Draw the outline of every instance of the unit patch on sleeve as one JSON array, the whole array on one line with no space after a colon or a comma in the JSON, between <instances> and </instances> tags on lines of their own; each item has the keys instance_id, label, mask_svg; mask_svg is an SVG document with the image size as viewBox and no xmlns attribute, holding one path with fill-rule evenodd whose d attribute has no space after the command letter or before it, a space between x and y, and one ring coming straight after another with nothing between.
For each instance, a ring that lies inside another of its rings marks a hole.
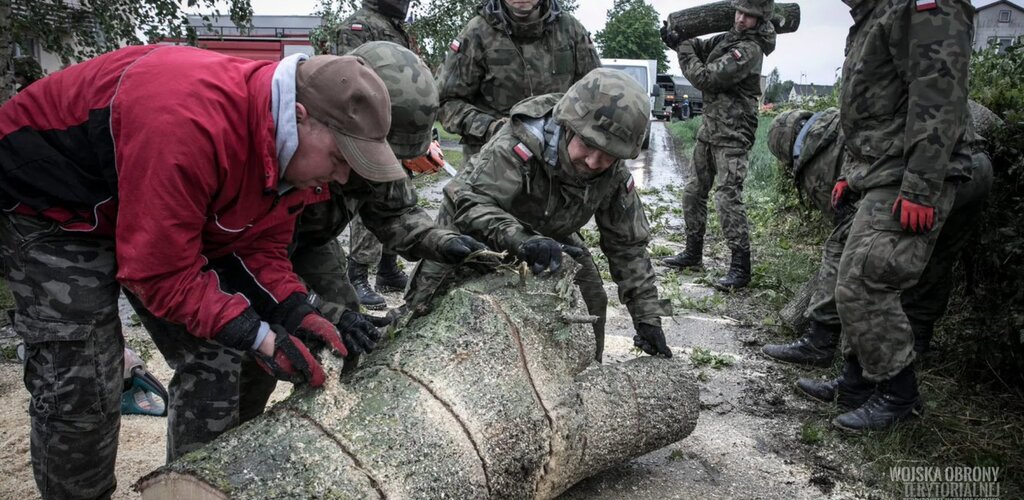
<instances>
[{"instance_id":1,"label":"unit patch on sleeve","mask_svg":"<svg viewBox=\"0 0 1024 500\"><path fill-rule=\"evenodd\" d=\"M635 183L634 179L632 175L631 174L625 182L624 181L624 186L627 194L632 192L633 191L635 187Z\"/></svg>"},{"instance_id":2,"label":"unit patch on sleeve","mask_svg":"<svg viewBox=\"0 0 1024 500\"><path fill-rule=\"evenodd\" d=\"M931 10L937 8L937 0L916 0L916 11L921 12Z\"/></svg>"},{"instance_id":3,"label":"unit patch on sleeve","mask_svg":"<svg viewBox=\"0 0 1024 500\"><path fill-rule=\"evenodd\" d=\"M364 29L363 25L361 24L352 24L350 28L353 31L363 31Z\"/></svg>"},{"instance_id":4,"label":"unit patch on sleeve","mask_svg":"<svg viewBox=\"0 0 1024 500\"><path fill-rule=\"evenodd\" d=\"M533 156L533 154L524 144L520 142L513 149L514 153L523 161L526 162L530 160Z\"/></svg>"},{"instance_id":5,"label":"unit patch on sleeve","mask_svg":"<svg viewBox=\"0 0 1024 500\"><path fill-rule=\"evenodd\" d=\"M742 53L737 49L733 49L731 53L733 58L737 61L739 61L742 57Z\"/></svg>"},{"instance_id":6,"label":"unit patch on sleeve","mask_svg":"<svg viewBox=\"0 0 1024 500\"><path fill-rule=\"evenodd\" d=\"M461 45L460 41L456 39L450 43L450 49L454 52L458 53L460 51Z\"/></svg>"}]
</instances>

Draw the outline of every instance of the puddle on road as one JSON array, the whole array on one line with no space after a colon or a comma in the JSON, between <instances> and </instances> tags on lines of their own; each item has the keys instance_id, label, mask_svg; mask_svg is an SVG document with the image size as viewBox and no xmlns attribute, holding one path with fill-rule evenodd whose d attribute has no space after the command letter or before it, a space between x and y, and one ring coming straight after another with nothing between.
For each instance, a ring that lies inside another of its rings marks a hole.
<instances>
[{"instance_id":1,"label":"puddle on road","mask_svg":"<svg viewBox=\"0 0 1024 500\"><path fill-rule=\"evenodd\" d=\"M627 161L627 167L633 176L636 187L642 189L662 189L671 185L681 186L687 176L685 169L689 161L677 148L664 122L652 121L649 149L641 152L640 156L636 159Z\"/></svg>"}]
</instances>

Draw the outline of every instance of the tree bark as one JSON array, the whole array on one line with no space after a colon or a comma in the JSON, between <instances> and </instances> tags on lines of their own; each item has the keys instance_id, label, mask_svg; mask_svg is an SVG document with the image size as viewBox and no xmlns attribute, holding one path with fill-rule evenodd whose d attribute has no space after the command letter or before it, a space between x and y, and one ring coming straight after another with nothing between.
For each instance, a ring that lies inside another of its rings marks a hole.
<instances>
[{"instance_id":1,"label":"tree bark","mask_svg":"<svg viewBox=\"0 0 1024 500\"><path fill-rule=\"evenodd\" d=\"M802 335L809 324L809 320L805 315L811 299L812 295L819 285L818 275L816 274L801 286L790 300L779 312L779 316L783 324L787 326L797 333Z\"/></svg>"},{"instance_id":2,"label":"tree bark","mask_svg":"<svg viewBox=\"0 0 1024 500\"><path fill-rule=\"evenodd\" d=\"M522 284L518 274L506 272L468 280L441 298L433 313L404 325L393 341L363 359L364 365L339 382L340 362L324 359L331 380L320 390L299 389L264 415L224 435L206 447L157 470L137 483L144 499L225 498L553 498L583 478L686 437L694 430L699 409L698 390L683 360L642 357L618 364L602 365L592 362L595 345L592 327L572 320L584 314L571 271L558 278L528 279Z\"/></svg>"},{"instance_id":3,"label":"tree bark","mask_svg":"<svg viewBox=\"0 0 1024 500\"><path fill-rule=\"evenodd\" d=\"M678 11L669 15L668 22L680 35L683 39L687 39L714 33L729 31L733 26L736 9L727 1L720 1ZM777 34L796 32L800 23L800 9L797 3L776 3L772 21Z\"/></svg>"}]
</instances>

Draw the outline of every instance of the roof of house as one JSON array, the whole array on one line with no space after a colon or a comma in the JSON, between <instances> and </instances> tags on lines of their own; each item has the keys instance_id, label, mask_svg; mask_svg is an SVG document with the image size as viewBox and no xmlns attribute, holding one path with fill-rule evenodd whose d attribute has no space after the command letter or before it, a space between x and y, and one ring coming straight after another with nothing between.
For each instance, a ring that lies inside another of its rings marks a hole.
<instances>
[{"instance_id":1,"label":"roof of house","mask_svg":"<svg viewBox=\"0 0 1024 500\"><path fill-rule=\"evenodd\" d=\"M1019 10L1024 11L1024 7L1014 1L1010 0L997 0L987 4L979 7L975 7L976 11L980 11L988 9L1002 4L1006 4L1011 6Z\"/></svg>"},{"instance_id":2,"label":"roof of house","mask_svg":"<svg viewBox=\"0 0 1024 500\"><path fill-rule=\"evenodd\" d=\"M793 91L798 96L820 96L831 95L833 91L833 86L829 85L799 84L793 84Z\"/></svg>"}]
</instances>

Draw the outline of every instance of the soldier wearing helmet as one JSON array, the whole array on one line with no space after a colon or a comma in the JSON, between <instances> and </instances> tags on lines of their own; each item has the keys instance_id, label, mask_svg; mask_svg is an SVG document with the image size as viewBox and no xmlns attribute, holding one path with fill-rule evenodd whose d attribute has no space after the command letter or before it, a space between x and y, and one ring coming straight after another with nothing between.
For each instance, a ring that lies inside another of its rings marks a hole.
<instances>
[{"instance_id":1,"label":"soldier wearing helmet","mask_svg":"<svg viewBox=\"0 0 1024 500\"><path fill-rule=\"evenodd\" d=\"M396 253L383 250L380 242L357 215L350 225L350 245L346 273L361 304L368 309L382 309L386 307L386 298L377 292L402 291L407 287L408 276L398 265ZM410 0L363 0L362 7L340 23L339 28L335 35L331 53L340 55L348 53L368 42L379 41L391 42L416 52L414 41L407 31L406 19ZM375 290L369 283L369 271L376 264ZM420 131L429 137L431 123ZM389 138L389 143L394 147L397 136ZM423 104L436 106L436 102Z\"/></svg>"},{"instance_id":2,"label":"soldier wearing helmet","mask_svg":"<svg viewBox=\"0 0 1024 500\"><path fill-rule=\"evenodd\" d=\"M747 169L749 151L753 144L757 125L757 105L761 95L760 74L764 55L771 53L775 47L775 31L769 19L775 6L773 0L732 0L736 10L734 27L730 31L706 40L693 39L680 41L676 33L663 28L663 40L678 52L680 65L685 76L704 93L704 116L694 149L690 180L684 189L683 206L686 229L686 247L684 252L662 261L673 268L699 267L702 263L707 214L707 197L713 186L717 185L715 199L722 230L732 255L729 271L717 284L721 288L729 290L745 287L750 282L750 251L748 222L742 199L742 191Z\"/></svg>"},{"instance_id":3,"label":"soldier wearing helmet","mask_svg":"<svg viewBox=\"0 0 1024 500\"><path fill-rule=\"evenodd\" d=\"M429 259L455 263L468 254L467 248L479 249L483 246L450 230L437 228L425 211L417 205L417 194L407 178L389 183L374 183L355 178L346 184L330 183L331 201L310 206L303 212L296 230L296 244L292 259L295 270L320 297L323 302L321 309L327 319L337 322L342 321L345 311L358 311L360 305L352 286L345 278L344 255L336 238L355 217L361 217L369 231L384 243L388 251L400 253L410 260ZM409 50L389 42L368 42L348 54L363 58L384 82L391 99L392 126L388 136L388 142L396 156L403 161L423 155L431 143L431 128L436 118L438 98L429 70L419 58ZM342 339L357 353L371 351L377 339L371 329L367 337Z\"/></svg>"},{"instance_id":4,"label":"soldier wearing helmet","mask_svg":"<svg viewBox=\"0 0 1024 500\"><path fill-rule=\"evenodd\" d=\"M768 356L785 362L822 367L832 367L842 327L836 303L836 289L841 259L861 201L857 195L847 194L833 203L832 190L838 179L844 178L848 167L845 135L841 127L839 109L830 108L818 113L797 109L780 114L770 125L768 136L769 148L792 176L798 191L826 216L834 220L835 228L825 243L821 265L806 314L810 327L801 338L792 343L765 345L761 350ZM900 298L914 337L913 349L918 356L927 352L936 322L945 312L953 280L949 279L954 264L969 241L975 222L980 215L992 184L992 165L983 148L984 140L970 126L967 135L972 153L972 179L958 185L955 202L939 237L939 243L929 259L917 284L904 292ZM867 397L865 391L850 390L862 376L847 365L840 377L832 380L799 379L797 387L813 398L830 401L838 397L840 404L854 407L857 399Z\"/></svg>"},{"instance_id":5,"label":"soldier wearing helmet","mask_svg":"<svg viewBox=\"0 0 1024 500\"><path fill-rule=\"evenodd\" d=\"M485 0L478 6L478 13L450 44L450 50L437 78L441 101L440 120L446 130L462 136L464 158L468 161L507 121L511 108L519 102L532 96L566 91L570 86L600 64L598 55L587 31L574 17L562 10L558 0Z\"/></svg>"},{"instance_id":6,"label":"soldier wearing helmet","mask_svg":"<svg viewBox=\"0 0 1024 500\"><path fill-rule=\"evenodd\" d=\"M563 94L548 94L524 100L512 108L509 125L496 134L445 189L437 224L464 232L498 250L504 250L526 262L536 274L559 271L565 253L582 265L575 278L590 314L600 319L594 326L597 343L596 359L601 359L607 303L600 273L577 232L593 217L596 221L603 251L606 256L622 302L628 307L637 333L633 343L649 354L670 356L659 317L672 314L668 303L659 299L653 270L646 247L650 234L642 204L623 160L638 156L650 110L647 92L624 72L608 69L595 69ZM417 267L405 299L416 315L430 309L430 302L444 280L448 270L434 262L424 261Z\"/></svg>"}]
</instances>

